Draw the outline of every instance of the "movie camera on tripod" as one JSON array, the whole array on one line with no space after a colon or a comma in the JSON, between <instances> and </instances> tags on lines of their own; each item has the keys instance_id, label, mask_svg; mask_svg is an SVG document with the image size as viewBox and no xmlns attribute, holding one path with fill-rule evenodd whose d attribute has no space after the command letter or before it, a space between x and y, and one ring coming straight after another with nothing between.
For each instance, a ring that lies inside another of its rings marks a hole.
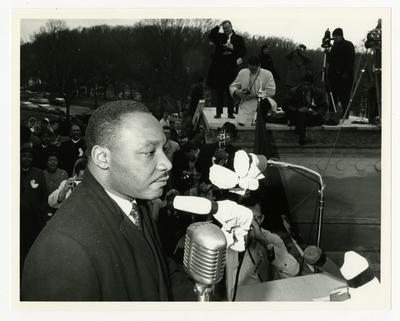
<instances>
[{"instance_id":1,"label":"movie camera on tripod","mask_svg":"<svg viewBox=\"0 0 400 321\"><path fill-rule=\"evenodd\" d=\"M332 45L331 41L335 39L331 37L331 33L329 29L329 27L325 32L323 37L322 40L321 47L325 49L326 50L332 46Z\"/></svg>"},{"instance_id":2,"label":"movie camera on tripod","mask_svg":"<svg viewBox=\"0 0 400 321\"><path fill-rule=\"evenodd\" d=\"M372 30L367 33L367 39L365 43L365 48L368 49L379 50L381 49L382 41L382 34L381 25L381 21L379 18L378 23L378 24L376 28Z\"/></svg>"}]
</instances>

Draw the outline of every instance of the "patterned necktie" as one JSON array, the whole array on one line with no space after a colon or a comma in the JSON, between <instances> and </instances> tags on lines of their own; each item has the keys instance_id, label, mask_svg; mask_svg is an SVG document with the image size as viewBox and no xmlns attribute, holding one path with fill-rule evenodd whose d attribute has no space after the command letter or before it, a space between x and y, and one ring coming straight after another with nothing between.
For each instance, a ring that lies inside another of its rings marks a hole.
<instances>
[{"instance_id":1,"label":"patterned necktie","mask_svg":"<svg viewBox=\"0 0 400 321\"><path fill-rule=\"evenodd\" d=\"M141 220L140 211L138 206L136 202L132 202L132 209L130 213L129 212L129 217L132 222L140 229L142 228L141 224Z\"/></svg>"}]
</instances>

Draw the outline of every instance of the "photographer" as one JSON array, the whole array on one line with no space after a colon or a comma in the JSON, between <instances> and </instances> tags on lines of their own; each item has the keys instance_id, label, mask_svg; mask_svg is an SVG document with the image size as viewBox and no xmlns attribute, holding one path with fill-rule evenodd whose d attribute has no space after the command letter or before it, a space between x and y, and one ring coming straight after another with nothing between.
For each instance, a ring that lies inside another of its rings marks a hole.
<instances>
[{"instance_id":1,"label":"photographer","mask_svg":"<svg viewBox=\"0 0 400 321\"><path fill-rule=\"evenodd\" d=\"M215 90L217 103L216 106L216 113L215 118L221 118L221 114L223 113L224 100L225 96L227 98L228 114L228 118L235 118L233 114L234 110L232 98L229 94L229 85L235 78L238 72L238 66L242 64L244 55L246 54L246 49L243 37L236 34L232 28L231 21L226 20L212 29L209 34L209 39L215 46L215 51L213 55L207 79L207 85Z\"/></svg>"},{"instance_id":2,"label":"photographer","mask_svg":"<svg viewBox=\"0 0 400 321\"><path fill-rule=\"evenodd\" d=\"M309 70L310 69L311 59L305 54L307 47L301 43L297 48L286 55L286 59L288 60L288 65L286 77L286 87L289 89L296 87Z\"/></svg>"},{"instance_id":3,"label":"photographer","mask_svg":"<svg viewBox=\"0 0 400 321\"><path fill-rule=\"evenodd\" d=\"M343 116L349 101L354 77L353 72L355 57L355 51L353 43L344 39L342 28L337 28L333 31L332 35L334 42L329 52L327 52L328 73L327 75L332 91L333 98L336 106L341 105ZM348 118L348 113L345 118Z\"/></svg>"},{"instance_id":4,"label":"photographer","mask_svg":"<svg viewBox=\"0 0 400 321\"><path fill-rule=\"evenodd\" d=\"M197 143L192 142L188 142L181 146L180 150L174 153L172 164L173 164L172 173L172 186L179 191L180 194L183 194L191 188L194 184L194 179L197 174L198 158L200 149Z\"/></svg>"},{"instance_id":5,"label":"photographer","mask_svg":"<svg viewBox=\"0 0 400 321\"><path fill-rule=\"evenodd\" d=\"M48 197L48 203L50 207L55 209L59 208L64 200L69 197L74 189L81 181L87 165L87 161L85 158L81 158L76 161L74 168L73 176L67 179L62 181L57 189L51 193Z\"/></svg>"},{"instance_id":6,"label":"photographer","mask_svg":"<svg viewBox=\"0 0 400 321\"><path fill-rule=\"evenodd\" d=\"M248 60L248 67L241 70L234 81L230 86L230 91L233 98L240 100L237 118L238 124L242 126L245 125L249 126L254 125L255 116L258 104L258 99L260 98L267 99L271 105L272 109L276 111L276 104L272 98L275 94L276 88L274 78L271 72L260 67L260 61L258 56L251 56Z\"/></svg>"}]
</instances>

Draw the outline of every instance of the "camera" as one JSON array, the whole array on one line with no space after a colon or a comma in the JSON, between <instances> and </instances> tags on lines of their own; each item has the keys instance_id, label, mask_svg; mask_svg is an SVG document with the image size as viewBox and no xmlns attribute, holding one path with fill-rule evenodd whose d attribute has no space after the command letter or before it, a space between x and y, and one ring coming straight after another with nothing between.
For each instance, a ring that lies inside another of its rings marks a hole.
<instances>
[{"instance_id":1,"label":"camera","mask_svg":"<svg viewBox=\"0 0 400 321\"><path fill-rule=\"evenodd\" d=\"M223 129L218 133L217 138L218 148L221 150L225 150L226 146L227 138L228 135L229 137L229 134L227 134L225 128L221 128Z\"/></svg>"},{"instance_id":2,"label":"camera","mask_svg":"<svg viewBox=\"0 0 400 321\"><path fill-rule=\"evenodd\" d=\"M365 48L367 49L371 48L372 49L380 49L381 47L381 45L382 33L380 28L375 28L367 33L367 39L365 43Z\"/></svg>"},{"instance_id":3,"label":"camera","mask_svg":"<svg viewBox=\"0 0 400 321\"><path fill-rule=\"evenodd\" d=\"M332 46L331 41L334 39L331 37L331 33L329 29L329 27L325 32L323 38L322 37L322 42L321 47L325 49L327 49L331 47Z\"/></svg>"}]
</instances>

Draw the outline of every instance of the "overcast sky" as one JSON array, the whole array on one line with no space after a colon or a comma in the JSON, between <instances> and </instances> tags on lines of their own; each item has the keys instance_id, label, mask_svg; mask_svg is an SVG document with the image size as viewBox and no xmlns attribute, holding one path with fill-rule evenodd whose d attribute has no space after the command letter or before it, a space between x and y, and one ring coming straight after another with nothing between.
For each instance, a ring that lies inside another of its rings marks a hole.
<instances>
[{"instance_id":1,"label":"overcast sky","mask_svg":"<svg viewBox=\"0 0 400 321\"><path fill-rule=\"evenodd\" d=\"M327 27L332 31L337 27L343 27L345 38L352 41L356 46L360 44L365 37L368 31L372 29L376 26L378 18L382 18L382 12L378 9L356 8L339 9L327 8L322 9L302 8L272 8L267 10L266 8L255 11L228 11L222 15L215 16L215 11L210 14L205 10L201 16L205 18L210 17L216 19L231 19L234 29L238 32L247 32L251 35L274 36L292 39L296 43L304 43L308 48L313 49L320 47L322 37ZM56 17L66 21L68 27L73 28L81 26L86 27L100 24L117 25L131 25L140 20L140 18L130 19L115 19L110 12L110 18L102 19L96 18L96 14L90 16L90 19L72 19L58 16ZM25 41L29 40L30 35L38 31L40 27L44 25L48 19L23 19L21 22L21 39ZM383 19L383 27L388 22ZM160 14L160 11L154 10L155 13ZM49 19L56 16L49 15ZM194 13L190 12L189 16Z\"/></svg>"}]
</instances>

